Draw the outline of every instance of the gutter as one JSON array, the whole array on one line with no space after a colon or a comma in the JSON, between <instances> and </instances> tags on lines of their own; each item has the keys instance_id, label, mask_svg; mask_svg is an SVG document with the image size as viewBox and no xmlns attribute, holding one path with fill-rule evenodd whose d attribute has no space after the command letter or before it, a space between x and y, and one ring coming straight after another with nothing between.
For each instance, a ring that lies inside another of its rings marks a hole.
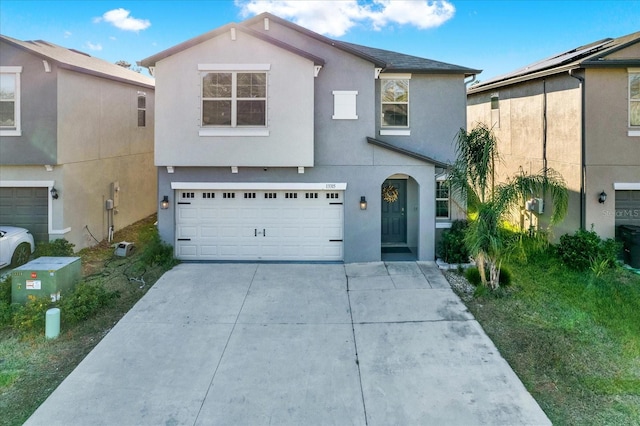
<instances>
[{"instance_id":1,"label":"gutter","mask_svg":"<svg viewBox=\"0 0 640 426\"><path fill-rule=\"evenodd\" d=\"M586 195L585 191L586 171L586 152L585 129L585 80L582 76L574 75L574 69L569 69L568 75L576 79L580 82L581 96L581 167L580 190L580 227L583 231L585 228L585 205Z\"/></svg>"}]
</instances>

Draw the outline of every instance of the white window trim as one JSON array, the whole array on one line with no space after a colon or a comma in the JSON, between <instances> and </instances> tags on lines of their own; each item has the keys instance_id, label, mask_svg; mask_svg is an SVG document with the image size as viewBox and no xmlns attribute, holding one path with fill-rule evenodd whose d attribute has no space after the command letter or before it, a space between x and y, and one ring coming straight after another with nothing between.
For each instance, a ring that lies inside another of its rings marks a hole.
<instances>
[{"instance_id":1,"label":"white window trim","mask_svg":"<svg viewBox=\"0 0 640 426\"><path fill-rule=\"evenodd\" d=\"M433 212L437 221L451 221L451 189L449 188L447 200L448 204L448 208L447 211L448 213L447 217L437 217L437 210ZM436 189L435 187L436 193L435 200L437 205L437 201L444 201L445 199L437 197L437 182L444 182L448 179L446 175L436 177Z\"/></svg>"},{"instance_id":2,"label":"white window trim","mask_svg":"<svg viewBox=\"0 0 640 426\"><path fill-rule=\"evenodd\" d=\"M410 116L410 102L411 96L410 83L408 86L408 101L406 102L408 110L407 119L407 126L384 126L381 113L380 117L380 135L405 136L410 136ZM379 75L379 79L384 80L411 80L412 74L408 73L383 73ZM382 93L380 93L380 105L382 109Z\"/></svg>"},{"instance_id":3,"label":"white window trim","mask_svg":"<svg viewBox=\"0 0 640 426\"><path fill-rule=\"evenodd\" d=\"M15 88L14 113L15 129L0 129L0 136L21 136L21 86L20 82L21 78L22 66L0 66L0 73L13 74L15 75Z\"/></svg>"},{"instance_id":4,"label":"white window trim","mask_svg":"<svg viewBox=\"0 0 640 426\"><path fill-rule=\"evenodd\" d=\"M411 133L410 129L402 130L404 129L385 128L387 129L381 129L379 133L384 136L409 136L412 134Z\"/></svg>"},{"instance_id":5,"label":"white window trim","mask_svg":"<svg viewBox=\"0 0 640 426\"><path fill-rule=\"evenodd\" d=\"M269 71L272 64L198 64L198 71L240 71L238 72L247 71Z\"/></svg>"},{"instance_id":6,"label":"white window trim","mask_svg":"<svg viewBox=\"0 0 640 426\"><path fill-rule=\"evenodd\" d=\"M631 86L632 85L628 84L628 124L629 128L628 132L628 136L640 136L640 126L636 125L631 125L631 102L638 102L640 105L640 100L631 100ZM627 68L627 81L629 81L630 74L640 74L640 68Z\"/></svg>"},{"instance_id":7,"label":"white window trim","mask_svg":"<svg viewBox=\"0 0 640 426\"><path fill-rule=\"evenodd\" d=\"M229 72L233 74L233 94L231 99L232 103L232 126L205 126L202 122L202 110L204 99L202 95L202 87L200 91L200 125L199 136L209 137L214 136L269 136L268 123L268 72L270 69L270 64L198 64L198 70L202 72L199 77L201 86L204 78L204 73L208 71L217 72ZM235 90L237 86L237 74L245 72L259 72L262 71L267 75L267 83L265 101L265 126L238 126L233 122L234 118L237 119L237 98L235 95Z\"/></svg>"},{"instance_id":8,"label":"white window trim","mask_svg":"<svg viewBox=\"0 0 640 426\"><path fill-rule=\"evenodd\" d=\"M358 120L357 111L357 105L356 98L358 94L358 91L333 91L332 93L334 97L334 113L331 119L338 120Z\"/></svg>"},{"instance_id":9,"label":"white window trim","mask_svg":"<svg viewBox=\"0 0 640 426\"><path fill-rule=\"evenodd\" d=\"M212 128L204 127L199 130L199 136L204 137L244 137L242 136L251 137L267 137L271 134L268 128L236 127L214 127Z\"/></svg>"}]
</instances>

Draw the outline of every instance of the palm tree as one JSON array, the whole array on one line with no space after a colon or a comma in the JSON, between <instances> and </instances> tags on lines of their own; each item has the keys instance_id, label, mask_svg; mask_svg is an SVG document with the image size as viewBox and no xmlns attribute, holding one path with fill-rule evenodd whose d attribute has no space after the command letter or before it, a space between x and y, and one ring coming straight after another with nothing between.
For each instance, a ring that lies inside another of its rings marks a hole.
<instances>
[{"instance_id":1,"label":"palm tree","mask_svg":"<svg viewBox=\"0 0 640 426\"><path fill-rule=\"evenodd\" d=\"M497 148L497 140L491 129L481 123L469 132L462 129L458 132L456 144L457 159L449 172L449 183L452 191L468 202L470 208L477 212L477 218L471 220L465 238L465 242L478 267L482 283L493 289L498 288L500 267L505 251L505 241L501 233L500 224L515 207L523 207L526 201L536 196L543 198L546 194L552 201L551 225L565 218L568 202L568 194L565 182L560 174L549 168L537 174L527 174L521 170L519 174L495 186L495 163L500 160ZM487 268L489 275L487 279Z\"/></svg>"}]
</instances>

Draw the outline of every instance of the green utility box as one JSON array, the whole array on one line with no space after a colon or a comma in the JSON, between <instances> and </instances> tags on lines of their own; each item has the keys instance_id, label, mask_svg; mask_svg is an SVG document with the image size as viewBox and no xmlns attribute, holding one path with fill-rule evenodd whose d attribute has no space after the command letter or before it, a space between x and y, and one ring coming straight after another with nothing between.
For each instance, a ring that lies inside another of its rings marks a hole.
<instances>
[{"instance_id":1,"label":"green utility box","mask_svg":"<svg viewBox=\"0 0 640 426\"><path fill-rule=\"evenodd\" d=\"M12 299L12 303L26 303L27 300L44 297L50 297L52 301L58 301L61 296L74 288L76 284L81 278L81 257L40 257L12 270L12 287L11 291Z\"/></svg>"}]
</instances>

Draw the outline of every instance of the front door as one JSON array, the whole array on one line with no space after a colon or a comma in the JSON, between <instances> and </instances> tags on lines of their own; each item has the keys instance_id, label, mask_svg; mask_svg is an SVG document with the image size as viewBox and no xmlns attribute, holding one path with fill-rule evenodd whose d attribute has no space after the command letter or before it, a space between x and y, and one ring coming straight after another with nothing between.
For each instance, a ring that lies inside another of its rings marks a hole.
<instances>
[{"instance_id":1,"label":"front door","mask_svg":"<svg viewBox=\"0 0 640 426\"><path fill-rule=\"evenodd\" d=\"M402 179L387 179L382 186L382 222L381 227L382 231L381 240L382 244L401 244L407 242L406 217L406 180Z\"/></svg>"}]
</instances>

